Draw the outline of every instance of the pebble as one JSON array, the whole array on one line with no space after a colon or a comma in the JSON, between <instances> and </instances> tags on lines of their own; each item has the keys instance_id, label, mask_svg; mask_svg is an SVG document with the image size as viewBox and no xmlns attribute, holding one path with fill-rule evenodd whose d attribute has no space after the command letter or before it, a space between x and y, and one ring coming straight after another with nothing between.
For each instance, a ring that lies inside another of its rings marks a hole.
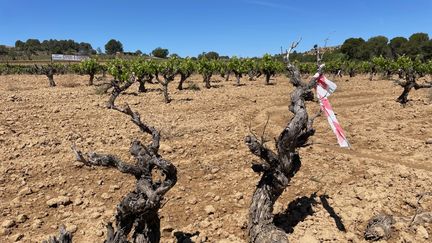
<instances>
[{"instance_id":1,"label":"pebble","mask_svg":"<svg viewBox=\"0 0 432 243\"><path fill-rule=\"evenodd\" d=\"M34 192L30 189L32 188L26 187L25 187L19 191L18 194L19 196L23 196L32 194Z\"/></svg>"},{"instance_id":2,"label":"pebble","mask_svg":"<svg viewBox=\"0 0 432 243\"><path fill-rule=\"evenodd\" d=\"M193 205L197 204L197 199L194 197L189 200L189 204Z\"/></svg>"},{"instance_id":3,"label":"pebble","mask_svg":"<svg viewBox=\"0 0 432 243\"><path fill-rule=\"evenodd\" d=\"M4 228L10 228L14 226L15 226L15 221L13 220L7 220L3 221L3 222L1 226Z\"/></svg>"},{"instance_id":4,"label":"pebble","mask_svg":"<svg viewBox=\"0 0 432 243\"><path fill-rule=\"evenodd\" d=\"M169 237L174 230L175 229L171 226L169 225L165 225L167 226L162 227L161 231L163 236L165 237Z\"/></svg>"},{"instance_id":5,"label":"pebble","mask_svg":"<svg viewBox=\"0 0 432 243\"><path fill-rule=\"evenodd\" d=\"M302 237L300 238L298 242L301 243L319 243L319 241L313 236L307 233Z\"/></svg>"},{"instance_id":6,"label":"pebble","mask_svg":"<svg viewBox=\"0 0 432 243\"><path fill-rule=\"evenodd\" d=\"M42 220L38 219L36 219L33 223L31 227L34 229L37 229L41 227L43 223Z\"/></svg>"},{"instance_id":7,"label":"pebble","mask_svg":"<svg viewBox=\"0 0 432 243\"><path fill-rule=\"evenodd\" d=\"M429 235L427 231L423 226L419 226L416 231L416 234L419 238L424 239L429 239Z\"/></svg>"},{"instance_id":8,"label":"pebble","mask_svg":"<svg viewBox=\"0 0 432 243\"><path fill-rule=\"evenodd\" d=\"M432 144L432 138L430 138L426 140L426 144Z\"/></svg>"},{"instance_id":9,"label":"pebble","mask_svg":"<svg viewBox=\"0 0 432 243\"><path fill-rule=\"evenodd\" d=\"M107 193L102 193L101 196L101 198L106 200L111 198L111 196Z\"/></svg>"},{"instance_id":10,"label":"pebble","mask_svg":"<svg viewBox=\"0 0 432 243\"><path fill-rule=\"evenodd\" d=\"M204 209L206 213L210 215L210 214L214 214L215 212L215 208L211 205L206 205Z\"/></svg>"},{"instance_id":11,"label":"pebble","mask_svg":"<svg viewBox=\"0 0 432 243\"><path fill-rule=\"evenodd\" d=\"M78 227L76 225L72 224L66 224L66 230L71 233L75 233L78 229Z\"/></svg>"},{"instance_id":12,"label":"pebble","mask_svg":"<svg viewBox=\"0 0 432 243\"><path fill-rule=\"evenodd\" d=\"M24 234L20 233L16 234L11 237L12 240L16 242L22 240L20 239L24 238Z\"/></svg>"},{"instance_id":13,"label":"pebble","mask_svg":"<svg viewBox=\"0 0 432 243\"><path fill-rule=\"evenodd\" d=\"M28 216L24 214L21 214L17 216L17 222L19 223L23 223L29 219L29 218Z\"/></svg>"},{"instance_id":14,"label":"pebble","mask_svg":"<svg viewBox=\"0 0 432 243\"><path fill-rule=\"evenodd\" d=\"M65 196L59 196L59 197L48 200L46 203L49 207L57 207L61 205L66 205L70 203L71 203L71 201L69 197Z\"/></svg>"},{"instance_id":15,"label":"pebble","mask_svg":"<svg viewBox=\"0 0 432 243\"><path fill-rule=\"evenodd\" d=\"M10 234L11 232L12 231L8 228L9 229L4 228L0 228L0 236L6 236Z\"/></svg>"}]
</instances>

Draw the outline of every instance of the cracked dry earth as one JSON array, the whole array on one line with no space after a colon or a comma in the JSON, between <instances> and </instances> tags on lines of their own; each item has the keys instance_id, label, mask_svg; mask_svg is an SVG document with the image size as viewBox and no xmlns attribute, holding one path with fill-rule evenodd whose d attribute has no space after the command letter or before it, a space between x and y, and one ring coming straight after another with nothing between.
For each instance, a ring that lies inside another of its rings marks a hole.
<instances>
[{"instance_id":1,"label":"cracked dry earth","mask_svg":"<svg viewBox=\"0 0 432 243\"><path fill-rule=\"evenodd\" d=\"M404 108L394 101L403 90L388 80L369 81L364 77L335 79L339 88L329 99L352 145L352 149L340 149L325 117L317 118L315 124L317 130L311 141L313 145L300 149L302 167L275 206L276 222L288 232L291 242L365 242L363 234L369 219L375 215L385 213L392 215L395 221L391 238L380 242L430 242L432 237L432 222L428 219L409 225L416 211L424 213L432 212L432 196L425 195L418 205L417 195L432 191L432 144L427 143L432 137L432 112L431 95L428 90L411 91L411 103ZM84 167L75 161L70 147L73 142L84 151L90 150L114 154L127 161L132 161L128 152L130 142L136 137L149 141L123 114L104 108L108 96L99 94L94 87L85 86L87 77L71 75L55 76L58 87L48 88L46 77L38 76L0 76L0 242L39 242L58 232L58 227L63 224L72 232L75 242L104 242L106 223L114 219L115 209L122 196L134 188L135 179L113 169ZM288 110L289 94L292 88L285 76L272 80L276 85L266 86L263 80L251 81L243 80L244 86L233 86L234 80L226 82L215 76L212 89L175 91L176 84L170 85L172 102L164 105L158 85L149 85L150 92L137 94L135 85L117 100L118 104L127 102L133 110L140 112L143 121L162 130L161 154L177 166L179 179L176 185L167 195L167 202L160 212L162 233L162 242L175 242L190 239L194 242L246 242L246 226L249 201L260 176L250 170L251 162L257 159L250 154L243 141L251 129L260 135L268 116L270 120L266 130L268 146L273 147L273 140L292 116ZM318 103L307 103L311 114L318 110ZM190 81L202 87L200 76L194 76Z\"/></svg>"}]
</instances>

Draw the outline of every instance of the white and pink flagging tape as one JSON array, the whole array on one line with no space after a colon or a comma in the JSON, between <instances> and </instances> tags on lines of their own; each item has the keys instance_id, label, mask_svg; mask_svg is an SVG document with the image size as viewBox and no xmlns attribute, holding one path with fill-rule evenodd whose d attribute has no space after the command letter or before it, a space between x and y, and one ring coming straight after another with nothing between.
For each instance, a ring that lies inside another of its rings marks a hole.
<instances>
[{"instance_id":1,"label":"white and pink flagging tape","mask_svg":"<svg viewBox=\"0 0 432 243\"><path fill-rule=\"evenodd\" d=\"M347 139L343 130L338 121L331 105L328 99L329 96L336 90L337 86L336 84L329 80L322 74L317 74L313 77L318 77L316 89L317 96L319 100L321 109L325 114L330 125L337 138L340 147L351 147Z\"/></svg>"}]
</instances>

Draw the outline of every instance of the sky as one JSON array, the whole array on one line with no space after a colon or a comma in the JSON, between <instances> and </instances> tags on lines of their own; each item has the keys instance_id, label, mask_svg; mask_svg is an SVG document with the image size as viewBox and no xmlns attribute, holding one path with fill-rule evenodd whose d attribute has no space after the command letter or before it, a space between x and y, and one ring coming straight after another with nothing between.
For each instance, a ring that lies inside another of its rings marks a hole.
<instances>
[{"instance_id":1,"label":"sky","mask_svg":"<svg viewBox=\"0 0 432 243\"><path fill-rule=\"evenodd\" d=\"M44 39L72 39L78 42L89 42L95 49L99 47L103 50L107 41L113 38L121 41L126 52L140 50L147 54L157 47L162 47L181 56L195 56L203 52L216 51L222 55L246 57L260 56L265 53L278 54L282 45L286 49L294 40L302 39L297 51L305 51L311 49L315 43L323 47L327 38L327 46L341 45L345 39L352 37L361 37L365 39L378 35L383 35L391 38L397 36L409 37L412 33L421 32L428 33L432 38L432 0L247 0L85 0L0 0L0 44L13 46L16 40L26 40L30 38Z\"/></svg>"}]
</instances>

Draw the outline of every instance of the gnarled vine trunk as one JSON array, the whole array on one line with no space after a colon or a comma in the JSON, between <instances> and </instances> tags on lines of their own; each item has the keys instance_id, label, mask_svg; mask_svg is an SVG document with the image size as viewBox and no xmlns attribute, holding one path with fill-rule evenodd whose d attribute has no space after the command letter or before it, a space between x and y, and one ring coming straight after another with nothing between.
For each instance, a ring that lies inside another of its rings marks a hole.
<instances>
[{"instance_id":1,"label":"gnarled vine trunk","mask_svg":"<svg viewBox=\"0 0 432 243\"><path fill-rule=\"evenodd\" d=\"M91 86L93 85L94 81L95 74L90 74L89 77L90 75L88 85Z\"/></svg>"},{"instance_id":2,"label":"gnarled vine trunk","mask_svg":"<svg viewBox=\"0 0 432 243\"><path fill-rule=\"evenodd\" d=\"M408 104L408 95L410 91L411 91L413 87L415 90L423 88L432 88L432 83L421 84L417 84L415 75L413 71L409 71L406 75L406 79L405 82L401 82L399 81L396 83L403 87L403 90L402 94L395 100L403 105L405 105L407 102Z\"/></svg>"},{"instance_id":3,"label":"gnarled vine trunk","mask_svg":"<svg viewBox=\"0 0 432 243\"><path fill-rule=\"evenodd\" d=\"M268 85L270 84L271 73L265 73L265 84Z\"/></svg>"},{"instance_id":4,"label":"gnarled vine trunk","mask_svg":"<svg viewBox=\"0 0 432 243\"><path fill-rule=\"evenodd\" d=\"M288 71L291 77L291 83L295 86L295 90L291 93L291 102L289 109L294 115L277 139L276 144L277 151L273 152L254 136L247 136L244 141L252 153L262 159L262 164L253 164L252 169L258 173L263 173L254 193L249 211L248 234L250 242L255 243L266 243L289 242L285 231L275 226L274 222L273 207L276 201L289 184L290 180L300 168L301 165L300 158L296 149L305 145L309 137L316 133L312 126L314 118L309 119L306 107L305 102L313 100L313 94L311 90L316 84L316 77L308 85L300 80L300 73L295 66L288 64Z\"/></svg>"},{"instance_id":5,"label":"gnarled vine trunk","mask_svg":"<svg viewBox=\"0 0 432 243\"><path fill-rule=\"evenodd\" d=\"M51 72L46 75L49 81L49 86L51 87L55 87L56 85L55 81L54 80L54 73Z\"/></svg>"},{"instance_id":6,"label":"gnarled vine trunk","mask_svg":"<svg viewBox=\"0 0 432 243\"><path fill-rule=\"evenodd\" d=\"M164 196L176 183L177 179L177 171L175 166L169 161L164 159L159 155L160 133L153 127L149 126L142 122L139 113L132 111L128 105L122 108L118 107L114 104L115 98L130 85L129 82L120 87L118 85L114 86L114 90L108 107L130 116L133 123L138 126L141 131L152 136L152 143L145 145L138 140L133 141L130 148L130 153L135 159L135 164L125 163L114 155L91 152L85 155L74 146L72 148L75 154L77 160L88 166L96 166L113 167L123 173L129 174L135 177L137 181L135 189L124 197L117 207L115 228L110 224L107 225L107 236L106 243L123 243L128 242L128 235L133 231L132 242L149 242L151 243L160 241L160 221L158 212L161 207ZM154 178L153 174L156 170L160 171L162 175L158 180Z\"/></svg>"},{"instance_id":7,"label":"gnarled vine trunk","mask_svg":"<svg viewBox=\"0 0 432 243\"><path fill-rule=\"evenodd\" d=\"M208 89L212 88L211 87L211 83L210 85L212 75L209 75L207 74L202 77L204 77L205 87Z\"/></svg>"},{"instance_id":8,"label":"gnarled vine trunk","mask_svg":"<svg viewBox=\"0 0 432 243\"><path fill-rule=\"evenodd\" d=\"M180 73L180 79L177 89L179 90L183 90L183 85L184 81L188 80L186 79L189 78L191 74Z\"/></svg>"}]
</instances>

